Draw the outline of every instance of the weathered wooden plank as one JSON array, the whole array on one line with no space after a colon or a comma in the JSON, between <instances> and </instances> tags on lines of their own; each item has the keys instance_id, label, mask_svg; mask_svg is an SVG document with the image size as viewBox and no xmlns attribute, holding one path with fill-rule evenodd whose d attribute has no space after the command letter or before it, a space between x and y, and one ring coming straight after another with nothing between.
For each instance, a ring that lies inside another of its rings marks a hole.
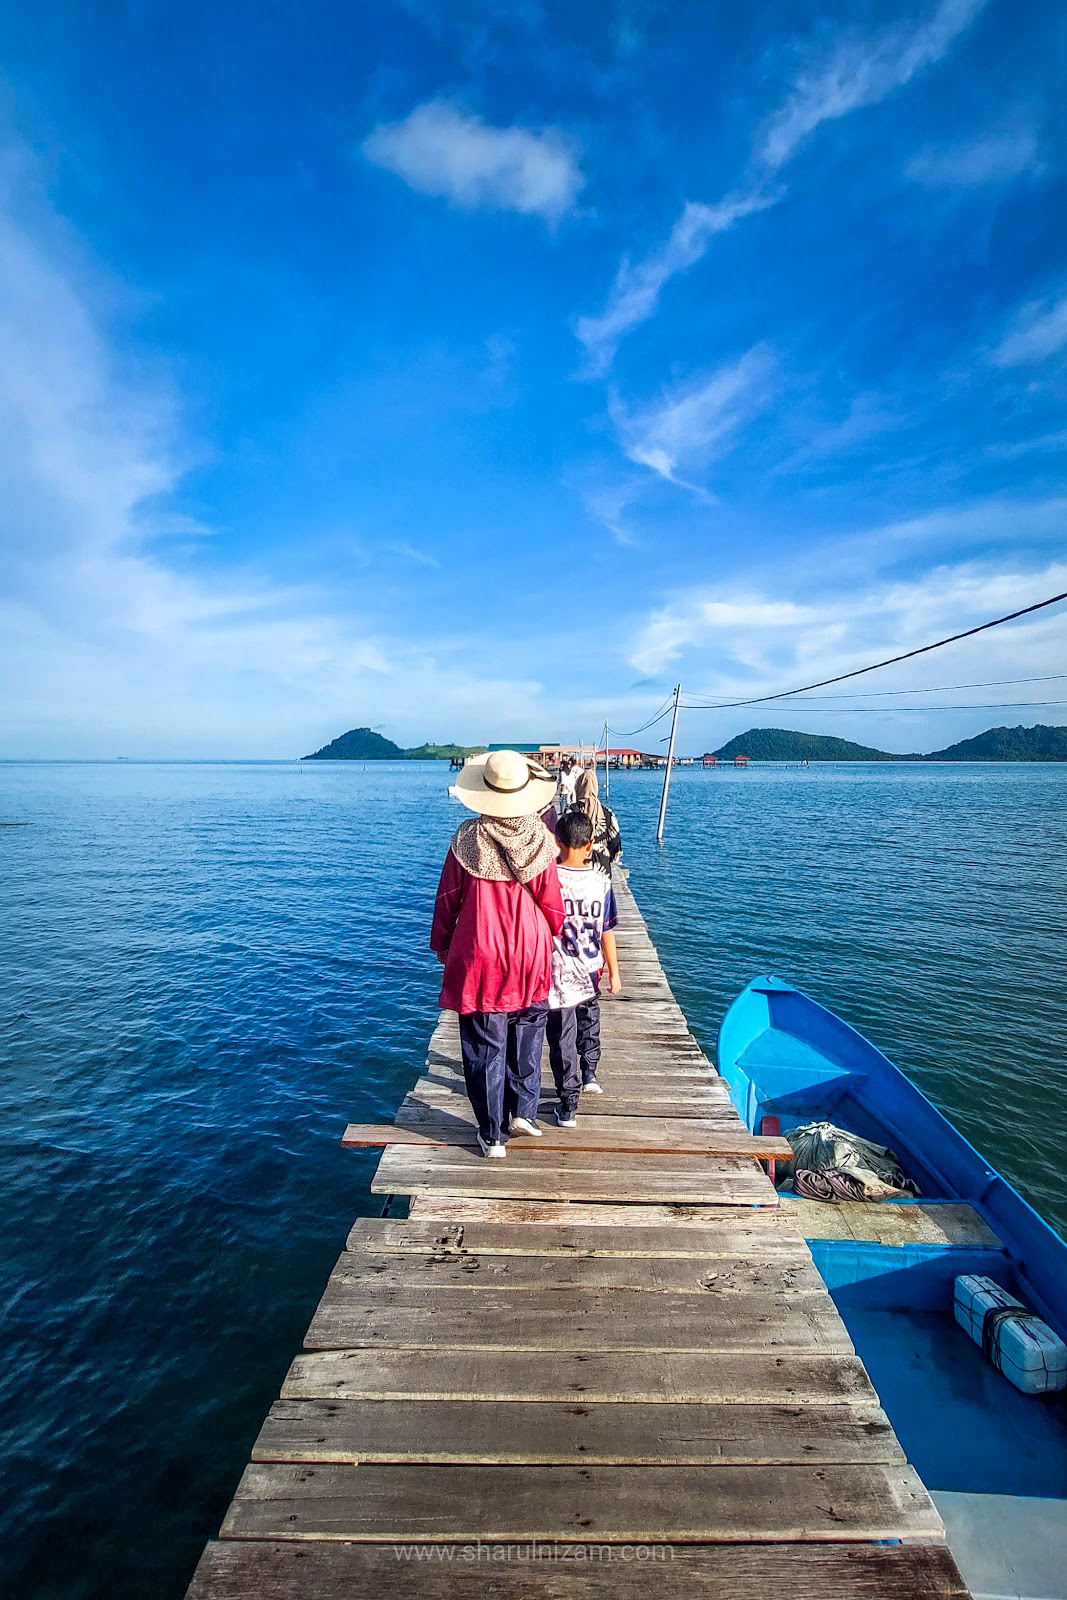
<instances>
[{"instance_id":1,"label":"weathered wooden plank","mask_svg":"<svg viewBox=\"0 0 1067 1600\"><path fill-rule=\"evenodd\" d=\"M209 1543L196 1572L187 1600L363 1600L456 1600L459 1593L469 1600L609 1600L679 1600L827 1600L827 1596L859 1600L967 1600L967 1590L945 1546L825 1543L754 1545L655 1545L635 1552L630 1560L584 1559L579 1546L570 1555L522 1545L484 1545L463 1559L463 1546L422 1546L430 1560L401 1559L391 1544L232 1540Z\"/></svg>"},{"instance_id":2,"label":"weathered wooden plank","mask_svg":"<svg viewBox=\"0 0 1067 1600\"><path fill-rule=\"evenodd\" d=\"M405 1402L283 1399L273 1405L252 1450L254 1462L429 1462L526 1464L645 1464L692 1463L799 1464L808 1462L905 1464L905 1456L883 1412L876 1406L797 1406L754 1404L591 1403L583 1399L561 1403L514 1401L503 1412L498 1401Z\"/></svg>"},{"instance_id":3,"label":"weathered wooden plank","mask_svg":"<svg viewBox=\"0 0 1067 1600\"><path fill-rule=\"evenodd\" d=\"M673 1124L637 1118L631 1120L648 1128L644 1137L632 1129L626 1117L616 1117L609 1125L606 1119L566 1131L546 1121L537 1146L538 1151L611 1153L665 1157L684 1155L790 1160L792 1151L784 1139L754 1137L742 1128L706 1129L696 1120ZM395 1144L417 1149L476 1148L477 1142L475 1124L441 1109L437 1114L416 1118L408 1111L393 1124L348 1124L342 1138L341 1145L351 1148L384 1148ZM518 1140L533 1136L514 1134L506 1141L515 1151ZM688 1135L678 1129L690 1128Z\"/></svg>"},{"instance_id":4,"label":"weathered wooden plank","mask_svg":"<svg viewBox=\"0 0 1067 1600\"><path fill-rule=\"evenodd\" d=\"M573 1401L579 1398L603 1404L626 1402L729 1405L742 1402L795 1405L877 1404L877 1398L862 1363L853 1355L831 1351L791 1351L787 1359L775 1350L699 1353L660 1352L651 1360L647 1352L589 1351L556 1351L549 1360L532 1362L527 1351L442 1349L378 1349L356 1348L308 1352L295 1357L281 1391L284 1398L415 1400Z\"/></svg>"},{"instance_id":5,"label":"weathered wooden plank","mask_svg":"<svg viewBox=\"0 0 1067 1600\"><path fill-rule=\"evenodd\" d=\"M637 1058L632 1060L619 1059L607 1048L598 1069L598 1077L602 1075L605 1081L628 1080L636 1088L645 1084L658 1089L666 1088L683 1093L692 1088L708 1086L723 1089L722 1082L703 1065L688 1066L662 1058L653 1060Z\"/></svg>"},{"instance_id":6,"label":"weathered wooden plank","mask_svg":"<svg viewBox=\"0 0 1067 1600\"><path fill-rule=\"evenodd\" d=\"M431 1168L461 1172L481 1172L487 1165L502 1175L506 1167L525 1173L560 1172L576 1178L609 1172L657 1177L670 1181L677 1177L730 1180L735 1177L763 1180L758 1186L760 1194L769 1187L756 1159L730 1156L671 1155L660 1160L641 1153L543 1149L540 1140L517 1138L510 1143L507 1161L488 1161L478 1153L464 1147L415 1150L401 1147L383 1152L382 1163L390 1162L397 1170Z\"/></svg>"},{"instance_id":7,"label":"weathered wooden plank","mask_svg":"<svg viewBox=\"0 0 1067 1600\"><path fill-rule=\"evenodd\" d=\"M613 1117L617 1116L661 1118L668 1112L673 1120L694 1118L715 1121L722 1127L739 1127L741 1121L728 1102L716 1100L709 1096L692 1097L686 1096L682 1102L673 1104L663 1099L636 1098L638 1091L625 1089L617 1083L609 1085L606 1080L602 1086L605 1092L601 1097L584 1095L579 1105L579 1116ZM554 1088L542 1093L542 1113L549 1111L558 1103Z\"/></svg>"},{"instance_id":8,"label":"weathered wooden plank","mask_svg":"<svg viewBox=\"0 0 1067 1600\"><path fill-rule=\"evenodd\" d=\"M613 1101L638 1100L650 1108L649 1113L659 1118L674 1118L680 1114L687 1117L693 1106L708 1119L724 1119L736 1127L743 1127L730 1101L713 1084L701 1085L683 1092L660 1086L651 1080L632 1082L605 1077L601 1085L602 1092ZM414 1099L461 1116L466 1116L469 1103L462 1082L420 1078L411 1092ZM542 1080L541 1098L556 1101L556 1091L551 1077ZM596 1096L585 1095L586 1110L591 1113Z\"/></svg>"},{"instance_id":9,"label":"weathered wooden plank","mask_svg":"<svg viewBox=\"0 0 1067 1600\"><path fill-rule=\"evenodd\" d=\"M778 1253L763 1259L747 1255L719 1256L707 1259L666 1257L554 1256L458 1253L391 1254L365 1250L345 1250L328 1279L331 1287L362 1285L384 1305L393 1294L434 1293L438 1305L446 1292L484 1293L491 1290L525 1291L542 1297L566 1290L625 1291L631 1294L689 1294L705 1296L742 1293L809 1294L825 1293L825 1286L809 1254Z\"/></svg>"},{"instance_id":10,"label":"weathered wooden plank","mask_svg":"<svg viewBox=\"0 0 1067 1600\"><path fill-rule=\"evenodd\" d=\"M602 1060L597 1074L603 1088L610 1082L613 1086L633 1095L646 1094L660 1098L683 1098L691 1094L729 1104L729 1090L716 1075L703 1069L679 1070L663 1062L658 1068L646 1069L638 1063L615 1063L609 1053ZM439 1088L462 1092L465 1088L461 1071L437 1066L422 1079ZM553 1082L550 1066L546 1060L542 1067L541 1087L550 1088Z\"/></svg>"},{"instance_id":11,"label":"weathered wooden plank","mask_svg":"<svg viewBox=\"0 0 1067 1600\"><path fill-rule=\"evenodd\" d=\"M302 1465L254 1463L246 1469L223 1526L224 1537L246 1538L439 1541L561 1539L573 1542L751 1542L906 1538L933 1541L943 1539L943 1524L916 1474L910 1468L868 1465L768 1466L720 1465L574 1467L570 1466Z\"/></svg>"},{"instance_id":12,"label":"weathered wooden plank","mask_svg":"<svg viewBox=\"0 0 1067 1600\"><path fill-rule=\"evenodd\" d=\"M638 1074L650 1078L670 1077L674 1079L715 1083L725 1089L725 1085L704 1058L693 1053L668 1051L662 1048L626 1051L615 1050L610 1039L603 1042L602 1070L620 1074Z\"/></svg>"},{"instance_id":13,"label":"weathered wooden plank","mask_svg":"<svg viewBox=\"0 0 1067 1600\"><path fill-rule=\"evenodd\" d=\"M722 1114L740 1121L728 1097L713 1078L687 1086L684 1091L654 1078L615 1078L608 1068L600 1085L602 1090L618 1099L640 1099L655 1107L654 1116L669 1117L672 1105L707 1107L707 1115ZM444 1096L459 1096L460 1103L468 1101L462 1078L423 1077L417 1079L411 1094L429 1104L448 1104ZM555 1096L555 1087L549 1074L545 1074L541 1081L541 1093Z\"/></svg>"},{"instance_id":14,"label":"weathered wooden plank","mask_svg":"<svg viewBox=\"0 0 1067 1600\"><path fill-rule=\"evenodd\" d=\"M539 1295L520 1290L485 1289L478 1293L447 1289L385 1294L368 1287L331 1283L319 1304L305 1338L305 1349L374 1347L542 1350L629 1350L694 1352L825 1349L851 1353L849 1335L827 1294L623 1294L606 1291L564 1291Z\"/></svg>"},{"instance_id":15,"label":"weathered wooden plank","mask_svg":"<svg viewBox=\"0 0 1067 1600\"><path fill-rule=\"evenodd\" d=\"M685 1107L694 1104L708 1108L707 1114L724 1113L739 1121L728 1094L716 1078L708 1077L691 1083L682 1090L669 1082L665 1083L653 1075L616 1076L608 1066L602 1072L601 1088L616 1097L637 1098L656 1104L656 1116L672 1116L671 1106L676 1102ZM409 1094L430 1104L452 1105L458 1114L464 1104L468 1104L463 1078L439 1072L419 1078ZM551 1073L546 1071L542 1076L541 1094L555 1096L555 1089Z\"/></svg>"},{"instance_id":16,"label":"weathered wooden plank","mask_svg":"<svg viewBox=\"0 0 1067 1600\"><path fill-rule=\"evenodd\" d=\"M584 1094L580 1104L580 1115L615 1116L669 1117L674 1120L696 1118L718 1126L738 1129L743 1125L726 1096L714 1090L703 1089L683 1096L646 1094L642 1086L629 1089L616 1082L609 1087L605 1080L602 1096ZM446 1083L425 1077L419 1079L410 1094L425 1104L439 1107L457 1116L473 1116L461 1082ZM549 1080L543 1084L540 1102L542 1113L551 1111L558 1102L553 1083Z\"/></svg>"},{"instance_id":17,"label":"weathered wooden plank","mask_svg":"<svg viewBox=\"0 0 1067 1600\"><path fill-rule=\"evenodd\" d=\"M791 1160L792 1150L786 1139L754 1136L740 1124L735 1128L705 1127L695 1119L628 1119L617 1115L609 1127L599 1123L565 1131L548 1121L535 1148L542 1154L549 1151L633 1154L751 1157L761 1160ZM348 1124L341 1143L350 1147L382 1147L394 1144L425 1148L477 1145L474 1119L460 1108L432 1106L408 1096L392 1124ZM532 1136L515 1135L512 1143Z\"/></svg>"},{"instance_id":18,"label":"weathered wooden plank","mask_svg":"<svg viewBox=\"0 0 1067 1600\"><path fill-rule=\"evenodd\" d=\"M789 1198L782 1203L790 1223L806 1237L868 1241L891 1245L918 1243L990 1249L998 1249L1002 1242L971 1205L959 1203L883 1203L846 1202L828 1204Z\"/></svg>"},{"instance_id":19,"label":"weathered wooden plank","mask_svg":"<svg viewBox=\"0 0 1067 1600\"><path fill-rule=\"evenodd\" d=\"M428 1194L411 1197L409 1217L421 1220L468 1223L474 1221L498 1222L509 1225L554 1224L634 1231L662 1225L703 1229L742 1224L790 1231L777 1209L735 1205L694 1205L686 1203L590 1203L560 1199L541 1200Z\"/></svg>"},{"instance_id":20,"label":"weathered wooden plank","mask_svg":"<svg viewBox=\"0 0 1067 1600\"><path fill-rule=\"evenodd\" d=\"M790 1230L763 1226L764 1212L744 1213L744 1220L727 1219L726 1224L705 1227L654 1225L617 1231L600 1227L568 1225L564 1218L550 1223L530 1223L518 1226L482 1220L441 1224L430 1221L358 1218L349 1233L345 1249L392 1253L569 1257L704 1259L748 1253L756 1260L766 1255L778 1260L783 1256L811 1259L806 1244Z\"/></svg>"},{"instance_id":21,"label":"weathered wooden plank","mask_svg":"<svg viewBox=\"0 0 1067 1600\"><path fill-rule=\"evenodd\" d=\"M728 1088L702 1057L685 1052L669 1052L665 1050L621 1052L614 1051L609 1040L606 1044L600 1070L606 1073L637 1075L645 1078L658 1080L664 1078L679 1082L709 1083L718 1086L728 1095ZM436 1059L428 1065L436 1075L463 1081L462 1065L459 1060L445 1061L436 1053ZM547 1050L542 1065L543 1076L547 1078L550 1071Z\"/></svg>"},{"instance_id":22,"label":"weathered wooden plank","mask_svg":"<svg viewBox=\"0 0 1067 1600\"><path fill-rule=\"evenodd\" d=\"M660 1035L644 1035L621 1029L611 1034L602 1029L601 1037L606 1061L615 1059L624 1064L647 1064L651 1067L678 1068L703 1071L716 1078L716 1069L707 1055L686 1043L683 1035L678 1034L674 1042ZM432 1071L446 1071L462 1075L462 1060L458 1044L454 1051L437 1049L427 1052L426 1069ZM548 1052L546 1044L542 1060L547 1064Z\"/></svg>"},{"instance_id":23,"label":"weathered wooden plank","mask_svg":"<svg viewBox=\"0 0 1067 1600\"><path fill-rule=\"evenodd\" d=\"M673 1041L656 1036L644 1038L621 1031L608 1040L606 1046L611 1060L621 1063L647 1063L651 1066L674 1063L681 1067L701 1070L715 1074L707 1057L694 1045L689 1045L681 1035Z\"/></svg>"},{"instance_id":24,"label":"weathered wooden plank","mask_svg":"<svg viewBox=\"0 0 1067 1600\"><path fill-rule=\"evenodd\" d=\"M533 1199L571 1197L581 1200L777 1204L776 1192L756 1163L717 1158L674 1157L662 1163L645 1156L556 1155L547 1151L542 1159L522 1148L503 1161L488 1161L473 1152L460 1148L411 1151L397 1145L386 1148L371 1183L371 1192L391 1194L445 1193ZM612 1164L598 1166L585 1165L592 1162Z\"/></svg>"}]
</instances>

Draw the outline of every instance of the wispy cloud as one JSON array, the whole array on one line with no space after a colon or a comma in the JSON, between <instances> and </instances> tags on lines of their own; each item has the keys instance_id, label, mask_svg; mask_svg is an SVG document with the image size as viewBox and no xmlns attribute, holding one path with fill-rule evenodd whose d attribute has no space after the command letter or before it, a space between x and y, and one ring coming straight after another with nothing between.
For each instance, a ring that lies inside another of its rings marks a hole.
<instances>
[{"instance_id":1,"label":"wispy cloud","mask_svg":"<svg viewBox=\"0 0 1067 1600\"><path fill-rule=\"evenodd\" d=\"M818 127L882 100L941 59L989 0L942 0L931 16L914 28L899 27L872 37L849 37L838 42L828 56L801 69L780 108L767 119L756 136L748 173L735 191L713 205L688 201L667 240L638 263L623 261L602 313L578 318L575 331L588 352L589 372L596 374L609 368L621 338L654 314L663 286L702 258L714 238L748 216L774 205L785 191L774 187L776 177Z\"/></svg>"},{"instance_id":2,"label":"wispy cloud","mask_svg":"<svg viewBox=\"0 0 1067 1600\"><path fill-rule=\"evenodd\" d=\"M820 126L882 101L925 69L942 60L961 33L972 23L989 0L942 0L931 15L916 27L897 27L872 37L847 37L839 41L827 58L802 69L781 108L770 117L756 140L756 160L769 171L779 171Z\"/></svg>"},{"instance_id":3,"label":"wispy cloud","mask_svg":"<svg viewBox=\"0 0 1067 1600\"><path fill-rule=\"evenodd\" d=\"M437 569L441 567L441 563L437 558L407 542L400 541L386 544L383 548L387 553L416 565Z\"/></svg>"},{"instance_id":4,"label":"wispy cloud","mask_svg":"<svg viewBox=\"0 0 1067 1600\"><path fill-rule=\"evenodd\" d=\"M1067 454L1067 428L1049 433L1013 441L996 441L986 446L986 454L996 459L1013 460L1032 454L1037 455L1047 453L1059 456Z\"/></svg>"},{"instance_id":5,"label":"wispy cloud","mask_svg":"<svg viewBox=\"0 0 1067 1600\"><path fill-rule=\"evenodd\" d=\"M992 352L992 360L1001 367L1041 362L1058 353L1067 345L1067 292L1060 296L1030 302L1015 315L1005 335Z\"/></svg>"},{"instance_id":6,"label":"wispy cloud","mask_svg":"<svg viewBox=\"0 0 1067 1600\"><path fill-rule=\"evenodd\" d=\"M363 142L362 153L372 163L393 172L419 191L448 199L465 208L489 207L517 211L555 222L572 209L584 179L571 142L559 130L492 126L448 99L434 99L415 108L405 119L378 125Z\"/></svg>"},{"instance_id":7,"label":"wispy cloud","mask_svg":"<svg viewBox=\"0 0 1067 1600\"><path fill-rule=\"evenodd\" d=\"M1038 165L1039 151L1037 138L1032 131L1024 130L1016 132L993 134L947 146L926 146L915 154L904 171L911 181L933 188L971 187L1009 181L1025 173L1034 171Z\"/></svg>"},{"instance_id":8,"label":"wispy cloud","mask_svg":"<svg viewBox=\"0 0 1067 1600\"><path fill-rule=\"evenodd\" d=\"M666 241L642 261L634 264L625 259L620 267L605 310L598 316L581 316L576 323L577 336L587 350L589 375L596 375L609 367L621 337L654 313L661 289L669 280L701 259L714 236L730 229L739 219L773 205L776 195L752 193L732 194L713 206L693 201L686 205Z\"/></svg>"},{"instance_id":9,"label":"wispy cloud","mask_svg":"<svg viewBox=\"0 0 1067 1600\"><path fill-rule=\"evenodd\" d=\"M588 514L610 532L620 545L631 546L638 542L626 518L626 512L637 497L640 488L632 477L626 481L585 490L582 497Z\"/></svg>"},{"instance_id":10,"label":"wispy cloud","mask_svg":"<svg viewBox=\"0 0 1067 1600\"><path fill-rule=\"evenodd\" d=\"M1030 602L1067 586L1067 566L1061 560L1027 572L1018 566L970 562L941 565L905 582L891 578L839 593L831 588L801 600L766 587L686 594L653 611L639 627L628 660L637 671L657 675L684 656L688 658L692 689L723 699L770 692L862 666L879 657L917 645ZM968 657L985 668L1004 663L1005 667L1054 670L1063 619L1038 619L1011 627L1010 637L994 634L952 648L952 672ZM868 687L893 687L932 681L929 662L918 668L894 669L894 675ZM771 713L781 716L788 701Z\"/></svg>"},{"instance_id":11,"label":"wispy cloud","mask_svg":"<svg viewBox=\"0 0 1067 1600\"><path fill-rule=\"evenodd\" d=\"M669 481L695 487L677 476L679 470L696 471L731 448L740 429L767 401L773 360L765 347L757 345L738 360L665 393L649 405L629 409L616 397L611 402L611 414L626 456Z\"/></svg>"}]
</instances>

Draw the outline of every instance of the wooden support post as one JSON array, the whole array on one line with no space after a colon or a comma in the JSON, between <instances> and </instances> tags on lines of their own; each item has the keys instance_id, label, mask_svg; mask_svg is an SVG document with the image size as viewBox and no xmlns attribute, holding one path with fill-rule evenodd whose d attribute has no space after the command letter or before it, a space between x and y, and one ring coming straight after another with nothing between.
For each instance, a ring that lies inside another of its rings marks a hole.
<instances>
[{"instance_id":1,"label":"wooden support post","mask_svg":"<svg viewBox=\"0 0 1067 1600\"><path fill-rule=\"evenodd\" d=\"M662 842L664 832L666 811L674 754L681 690L681 685L677 685L674 694L674 704L666 767L657 828L657 842Z\"/></svg>"}]
</instances>

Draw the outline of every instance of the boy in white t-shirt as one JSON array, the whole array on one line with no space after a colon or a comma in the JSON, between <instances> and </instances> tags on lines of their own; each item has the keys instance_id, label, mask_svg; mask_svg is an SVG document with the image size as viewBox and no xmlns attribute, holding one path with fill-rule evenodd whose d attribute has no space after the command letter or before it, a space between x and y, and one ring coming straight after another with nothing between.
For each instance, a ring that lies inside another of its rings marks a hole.
<instances>
[{"instance_id":1,"label":"boy in white t-shirt","mask_svg":"<svg viewBox=\"0 0 1067 1600\"><path fill-rule=\"evenodd\" d=\"M602 970L606 966L611 994L621 991L614 928L617 922L617 908L609 876L588 863L592 852L592 824L584 810L571 810L559 820L555 835L560 848L558 870L566 918L562 934L553 941L553 961L547 1033L552 1070L559 1102L555 1116L560 1127L575 1127L580 1092L601 1092L595 1073L600 1058L599 989Z\"/></svg>"}]
</instances>

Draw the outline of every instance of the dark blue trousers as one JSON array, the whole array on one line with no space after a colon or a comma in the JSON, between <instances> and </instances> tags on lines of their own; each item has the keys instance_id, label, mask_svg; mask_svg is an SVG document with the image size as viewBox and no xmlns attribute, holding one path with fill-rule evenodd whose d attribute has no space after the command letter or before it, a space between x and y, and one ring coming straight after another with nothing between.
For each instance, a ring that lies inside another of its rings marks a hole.
<instances>
[{"instance_id":1,"label":"dark blue trousers","mask_svg":"<svg viewBox=\"0 0 1067 1600\"><path fill-rule=\"evenodd\" d=\"M600 1021L600 1003L598 995L594 996L575 1007L576 1037L577 1051L580 1067L581 1083L586 1084L595 1079L601 1056Z\"/></svg>"},{"instance_id":2,"label":"dark blue trousers","mask_svg":"<svg viewBox=\"0 0 1067 1600\"><path fill-rule=\"evenodd\" d=\"M550 1060L556 1092L562 1111L574 1113L578 1107L582 1081L577 1034L577 1007L567 1007L549 1010L546 1028Z\"/></svg>"},{"instance_id":3,"label":"dark blue trousers","mask_svg":"<svg viewBox=\"0 0 1067 1600\"><path fill-rule=\"evenodd\" d=\"M480 1012L460 1015L459 1023L465 1085L482 1137L491 1143L501 1142L510 1116L522 1116L536 1123L540 1096L541 1062L548 1008L546 1002L509 1013Z\"/></svg>"}]
</instances>

